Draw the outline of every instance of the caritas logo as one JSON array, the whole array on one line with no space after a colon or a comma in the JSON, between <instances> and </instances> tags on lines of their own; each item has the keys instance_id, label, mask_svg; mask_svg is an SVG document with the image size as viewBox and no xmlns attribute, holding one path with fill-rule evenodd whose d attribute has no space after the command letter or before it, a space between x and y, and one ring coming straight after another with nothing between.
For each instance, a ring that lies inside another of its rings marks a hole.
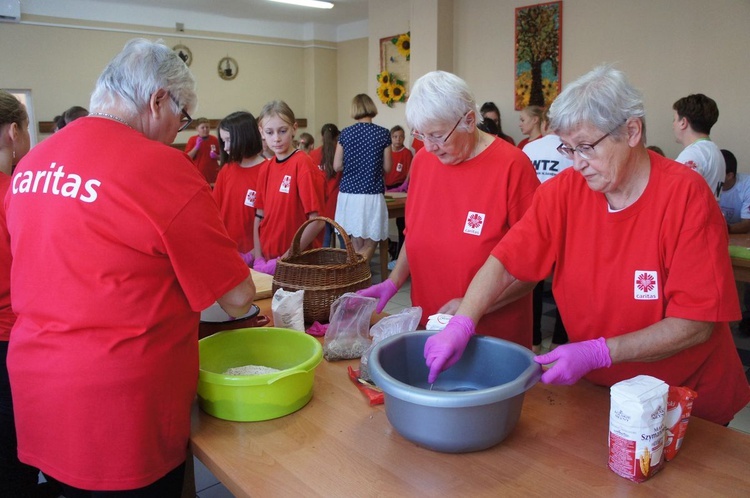
<instances>
[{"instance_id":1,"label":"caritas logo","mask_svg":"<svg viewBox=\"0 0 750 498\"><path fill-rule=\"evenodd\" d=\"M481 234L485 219L485 214L469 211L468 213L463 232L469 234L479 236Z\"/></svg>"},{"instance_id":2,"label":"caritas logo","mask_svg":"<svg viewBox=\"0 0 750 498\"><path fill-rule=\"evenodd\" d=\"M658 293L658 275L656 271L640 270L635 270L634 297L637 300L655 300L659 298Z\"/></svg>"}]
</instances>

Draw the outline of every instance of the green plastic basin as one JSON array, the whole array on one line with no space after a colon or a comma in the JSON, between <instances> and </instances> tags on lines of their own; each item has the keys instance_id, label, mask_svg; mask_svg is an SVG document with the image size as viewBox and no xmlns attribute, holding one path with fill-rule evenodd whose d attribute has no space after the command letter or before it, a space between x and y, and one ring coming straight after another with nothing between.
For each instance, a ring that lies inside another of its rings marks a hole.
<instances>
[{"instance_id":1,"label":"green plastic basin","mask_svg":"<svg viewBox=\"0 0 750 498\"><path fill-rule=\"evenodd\" d=\"M303 408L311 400L315 369L322 359L322 347L317 339L299 331L279 328L249 328L216 333L199 341L200 365L198 388L199 407L212 416L230 421L263 421L284 416ZM281 371L268 374L237 376L223 374L227 369L245 365L256 365L274 368Z\"/></svg>"}]
</instances>

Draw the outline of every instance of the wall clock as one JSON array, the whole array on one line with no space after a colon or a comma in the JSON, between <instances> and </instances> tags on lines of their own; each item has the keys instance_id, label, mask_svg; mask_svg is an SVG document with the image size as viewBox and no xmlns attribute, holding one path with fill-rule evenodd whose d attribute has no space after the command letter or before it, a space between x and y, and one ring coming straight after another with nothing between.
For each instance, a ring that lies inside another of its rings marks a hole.
<instances>
[{"instance_id":1,"label":"wall clock","mask_svg":"<svg viewBox=\"0 0 750 498\"><path fill-rule=\"evenodd\" d=\"M227 56L223 58L219 61L218 68L218 73L221 78L225 80L232 80L237 77L238 69L238 65L235 59Z\"/></svg>"},{"instance_id":2,"label":"wall clock","mask_svg":"<svg viewBox=\"0 0 750 498\"><path fill-rule=\"evenodd\" d=\"M192 52L190 50L187 46L180 44L173 46L173 50L188 67L191 65L193 58Z\"/></svg>"}]
</instances>

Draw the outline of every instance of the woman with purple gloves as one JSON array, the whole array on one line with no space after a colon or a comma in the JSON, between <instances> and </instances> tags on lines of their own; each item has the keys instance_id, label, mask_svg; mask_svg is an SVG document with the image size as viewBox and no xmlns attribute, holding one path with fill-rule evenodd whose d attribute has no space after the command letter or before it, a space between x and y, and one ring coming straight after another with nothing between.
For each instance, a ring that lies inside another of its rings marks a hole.
<instances>
[{"instance_id":1,"label":"woman with purple gloves","mask_svg":"<svg viewBox=\"0 0 750 498\"><path fill-rule=\"evenodd\" d=\"M568 86L550 107L550 125L562 142L557 150L574 161L573 166L539 187L527 215L500 241L473 280L455 315L444 330L428 339L424 349L431 382L460 358L477 322L487 310L529 289L524 283L542 280L554 269L552 289L571 342L535 359L541 365L550 365L541 378L545 384L573 384L583 377L605 387L640 374L655 376L673 386L686 386L698 392L692 414L725 425L750 401L750 390L727 323L740 317L724 219L710 189L698 173L645 149L644 109L641 96L618 70L602 65Z\"/></svg>"},{"instance_id":2,"label":"woman with purple gloves","mask_svg":"<svg viewBox=\"0 0 750 498\"><path fill-rule=\"evenodd\" d=\"M415 137L424 142L424 148L417 153L412 162L405 216L405 239L394 269L386 281L359 292L379 299L378 313L410 276L412 305L423 307L423 327L429 316L438 313L454 313L472 278L497 244L522 217L530 206L539 181L527 155L507 142L478 129L477 125L481 118L472 92L462 79L448 72L436 71L422 76L414 83L406 109L406 120ZM503 338L530 348L532 340L532 319L531 298L529 294L500 309L491 310L471 324L479 333Z\"/></svg>"}]
</instances>

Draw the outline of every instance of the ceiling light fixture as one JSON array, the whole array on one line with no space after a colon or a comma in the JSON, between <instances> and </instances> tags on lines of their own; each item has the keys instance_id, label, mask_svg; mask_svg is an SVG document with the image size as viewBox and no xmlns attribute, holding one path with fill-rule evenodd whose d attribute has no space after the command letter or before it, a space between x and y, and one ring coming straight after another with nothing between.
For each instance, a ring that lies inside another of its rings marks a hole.
<instances>
[{"instance_id":1,"label":"ceiling light fixture","mask_svg":"<svg viewBox=\"0 0 750 498\"><path fill-rule=\"evenodd\" d=\"M334 7L334 4L330 2L315 0L269 0L275 2L288 4L300 6L316 8L325 9L330 9Z\"/></svg>"}]
</instances>

